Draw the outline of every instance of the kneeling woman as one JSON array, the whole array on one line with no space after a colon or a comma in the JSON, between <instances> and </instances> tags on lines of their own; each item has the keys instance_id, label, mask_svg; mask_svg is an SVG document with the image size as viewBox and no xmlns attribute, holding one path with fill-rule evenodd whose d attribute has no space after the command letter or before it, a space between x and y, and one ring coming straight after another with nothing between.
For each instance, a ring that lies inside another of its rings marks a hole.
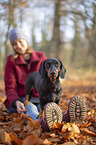
<instances>
[{"instance_id":1,"label":"kneeling woman","mask_svg":"<svg viewBox=\"0 0 96 145\"><path fill-rule=\"evenodd\" d=\"M10 113L17 113L15 112L21 113L26 111L24 104L25 98L25 83L26 79L30 73L34 71L38 71L43 61L47 59L47 58L43 52L36 52L32 49L34 48L29 47L28 40L27 36L26 35L22 29L18 28L13 28L9 33L8 37L13 48L13 54L12 54L8 56L6 61L4 78L5 86L5 90L7 98L4 103ZM39 112L40 108L39 101L39 97L37 92L35 88L32 92L31 97L32 95L31 99L32 105L34 109L33 115L35 118Z\"/></svg>"}]
</instances>

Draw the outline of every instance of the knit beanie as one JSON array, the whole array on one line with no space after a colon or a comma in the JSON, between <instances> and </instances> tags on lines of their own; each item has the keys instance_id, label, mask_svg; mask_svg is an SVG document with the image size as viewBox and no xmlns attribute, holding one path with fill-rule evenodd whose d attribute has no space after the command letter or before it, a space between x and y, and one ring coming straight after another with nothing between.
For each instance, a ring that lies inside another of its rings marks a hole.
<instances>
[{"instance_id":1,"label":"knit beanie","mask_svg":"<svg viewBox=\"0 0 96 145\"><path fill-rule=\"evenodd\" d=\"M15 28L13 29L9 32L8 37L10 41L11 45L12 45L15 40L19 39L23 39L27 41L28 43L28 38L22 29L18 28Z\"/></svg>"}]
</instances>

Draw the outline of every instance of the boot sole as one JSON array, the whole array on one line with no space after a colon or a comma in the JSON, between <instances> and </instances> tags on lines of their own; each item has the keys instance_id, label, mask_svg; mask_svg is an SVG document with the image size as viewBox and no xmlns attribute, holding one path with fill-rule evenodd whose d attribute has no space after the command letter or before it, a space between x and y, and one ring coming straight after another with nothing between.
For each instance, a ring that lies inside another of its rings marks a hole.
<instances>
[{"instance_id":1,"label":"boot sole","mask_svg":"<svg viewBox=\"0 0 96 145\"><path fill-rule=\"evenodd\" d=\"M58 105L56 103L52 102L50 103L48 103L45 108L45 113L47 124L50 130L52 129L52 126L54 122L58 122L61 123L62 121L62 111Z\"/></svg>"},{"instance_id":2,"label":"boot sole","mask_svg":"<svg viewBox=\"0 0 96 145\"><path fill-rule=\"evenodd\" d=\"M85 118L86 116L86 106L84 98L83 98L79 96L75 96L71 99L69 107L70 123L71 122L81 123Z\"/></svg>"}]
</instances>

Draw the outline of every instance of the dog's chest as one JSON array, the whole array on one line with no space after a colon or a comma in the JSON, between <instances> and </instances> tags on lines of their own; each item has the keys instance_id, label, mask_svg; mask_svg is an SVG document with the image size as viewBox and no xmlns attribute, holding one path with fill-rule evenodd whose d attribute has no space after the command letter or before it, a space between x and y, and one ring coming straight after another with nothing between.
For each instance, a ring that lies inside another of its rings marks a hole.
<instances>
[{"instance_id":1,"label":"dog's chest","mask_svg":"<svg viewBox=\"0 0 96 145\"><path fill-rule=\"evenodd\" d=\"M44 93L45 94L53 93L58 94L61 90L61 88L62 90L61 85L59 81L53 84L54 83L44 81L42 78L40 82L39 80L37 87L38 85L37 89L40 96L42 96L40 95Z\"/></svg>"},{"instance_id":2,"label":"dog's chest","mask_svg":"<svg viewBox=\"0 0 96 145\"><path fill-rule=\"evenodd\" d=\"M52 91L52 93L56 93L56 95L59 91L60 89L61 91L61 86L60 82L58 82L54 84L51 83L47 84L46 83L47 91L51 93Z\"/></svg>"}]
</instances>

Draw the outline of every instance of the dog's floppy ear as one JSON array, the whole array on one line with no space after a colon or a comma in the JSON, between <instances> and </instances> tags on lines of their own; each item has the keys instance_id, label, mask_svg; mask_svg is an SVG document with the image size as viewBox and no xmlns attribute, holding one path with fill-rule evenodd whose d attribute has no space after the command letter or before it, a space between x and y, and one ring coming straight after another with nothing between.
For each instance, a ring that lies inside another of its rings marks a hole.
<instances>
[{"instance_id":1,"label":"dog's floppy ear","mask_svg":"<svg viewBox=\"0 0 96 145\"><path fill-rule=\"evenodd\" d=\"M39 72L41 76L41 78L44 78L45 76L45 72L46 74L45 69L45 65L46 59L42 64L39 69Z\"/></svg>"},{"instance_id":2,"label":"dog's floppy ear","mask_svg":"<svg viewBox=\"0 0 96 145\"><path fill-rule=\"evenodd\" d=\"M61 61L59 59L60 63L60 77L63 79L65 76L66 70Z\"/></svg>"}]
</instances>

